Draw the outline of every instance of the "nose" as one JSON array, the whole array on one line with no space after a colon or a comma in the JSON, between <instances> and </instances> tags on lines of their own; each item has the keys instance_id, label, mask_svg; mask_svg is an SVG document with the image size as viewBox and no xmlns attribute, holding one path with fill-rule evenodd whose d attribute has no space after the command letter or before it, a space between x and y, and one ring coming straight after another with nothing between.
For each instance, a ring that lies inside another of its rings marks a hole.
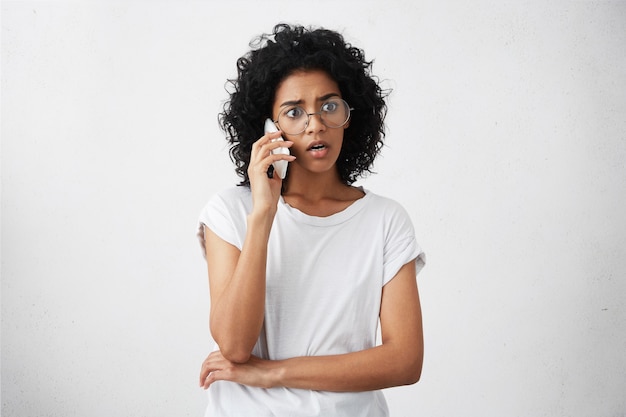
<instances>
[{"instance_id":1,"label":"nose","mask_svg":"<svg viewBox=\"0 0 626 417\"><path fill-rule=\"evenodd\" d=\"M314 133L320 131L324 131L326 128L325 124L322 121L320 111L315 113L308 113L308 120L306 128L306 133Z\"/></svg>"}]
</instances>

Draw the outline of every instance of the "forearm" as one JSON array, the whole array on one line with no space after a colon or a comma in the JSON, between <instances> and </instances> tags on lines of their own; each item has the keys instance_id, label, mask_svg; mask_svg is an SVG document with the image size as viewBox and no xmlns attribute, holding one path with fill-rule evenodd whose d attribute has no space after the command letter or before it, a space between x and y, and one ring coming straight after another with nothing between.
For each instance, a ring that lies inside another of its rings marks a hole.
<instances>
[{"instance_id":1,"label":"forearm","mask_svg":"<svg viewBox=\"0 0 626 417\"><path fill-rule=\"evenodd\" d=\"M253 213L248 217L247 234L233 274L211 307L210 324L212 335L225 355L235 362L246 362L258 338L264 319L266 278L267 245L273 216L262 213Z\"/></svg>"},{"instance_id":2,"label":"forearm","mask_svg":"<svg viewBox=\"0 0 626 417\"><path fill-rule=\"evenodd\" d=\"M357 352L339 355L312 357L300 357L280 361L268 362L268 371L271 376L272 385L294 388L342 392L377 390L395 386L412 384L418 381L421 373L423 353L423 346L416 346L410 351L403 351L392 344L388 344Z\"/></svg>"},{"instance_id":3,"label":"forearm","mask_svg":"<svg viewBox=\"0 0 626 417\"><path fill-rule=\"evenodd\" d=\"M414 262L408 262L398 273L395 278L384 287L380 312L381 334L382 345L356 352L337 355L304 357L273 361L252 357L245 363L235 363L220 351L212 352L203 363L200 376L200 384L205 388L209 388L212 383L219 380L227 380L246 385L266 388L281 387L341 392L375 390L395 386L411 384L417 382L421 375L424 347L421 313L415 275Z\"/></svg>"},{"instance_id":4,"label":"forearm","mask_svg":"<svg viewBox=\"0 0 626 417\"><path fill-rule=\"evenodd\" d=\"M269 364L270 381L276 386L316 390L339 391L357 391L381 389L394 386L411 384L417 382L421 375L424 346L420 303L415 276L415 266L413 262L406 263L392 280L384 287L380 312L381 333L382 345L357 352L330 356L293 358Z\"/></svg>"}]
</instances>

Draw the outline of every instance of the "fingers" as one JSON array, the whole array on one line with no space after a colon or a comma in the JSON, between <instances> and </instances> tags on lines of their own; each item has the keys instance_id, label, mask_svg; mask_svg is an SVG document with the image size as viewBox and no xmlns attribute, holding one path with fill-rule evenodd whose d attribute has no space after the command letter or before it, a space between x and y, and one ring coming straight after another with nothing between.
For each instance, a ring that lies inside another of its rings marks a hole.
<instances>
[{"instance_id":1,"label":"fingers","mask_svg":"<svg viewBox=\"0 0 626 417\"><path fill-rule=\"evenodd\" d=\"M273 151L279 148L288 148L292 146L293 142L289 141L279 140L274 140L280 138L280 132L273 132L265 135L255 142L252 147L252 158L256 157L261 159L265 157Z\"/></svg>"},{"instance_id":2,"label":"fingers","mask_svg":"<svg viewBox=\"0 0 626 417\"><path fill-rule=\"evenodd\" d=\"M281 137L282 137L282 134L279 130L278 132L268 132L257 140L253 145L253 147L255 146L259 146L272 141Z\"/></svg>"},{"instance_id":3,"label":"fingers","mask_svg":"<svg viewBox=\"0 0 626 417\"><path fill-rule=\"evenodd\" d=\"M280 148L290 148L294 143L290 141L274 140L280 137L280 132L273 132L265 135L255 142L252 147L251 158L248 170L249 175L251 178L254 174L265 175L271 164L277 161L284 160L290 162L296 159L296 157L287 153L279 152L271 153Z\"/></svg>"},{"instance_id":4,"label":"fingers","mask_svg":"<svg viewBox=\"0 0 626 417\"><path fill-rule=\"evenodd\" d=\"M214 351L205 359L202 365L199 381L199 385L207 390L214 381L232 378L233 373L236 365L232 363L223 357L220 351Z\"/></svg>"},{"instance_id":5,"label":"fingers","mask_svg":"<svg viewBox=\"0 0 626 417\"><path fill-rule=\"evenodd\" d=\"M260 152L261 152L263 146L267 146L268 144L272 144L277 143L282 141L276 141L272 142L272 141L281 137L280 132L274 132L270 133L267 133L252 144L252 156L254 156ZM264 153L265 153L271 150L266 148ZM279 144L275 146L281 146Z\"/></svg>"},{"instance_id":6,"label":"fingers","mask_svg":"<svg viewBox=\"0 0 626 417\"><path fill-rule=\"evenodd\" d=\"M206 378L202 381L201 382L201 387L205 390L209 388L211 384L217 380L217 375L219 371L215 371L208 374Z\"/></svg>"},{"instance_id":7,"label":"fingers","mask_svg":"<svg viewBox=\"0 0 626 417\"><path fill-rule=\"evenodd\" d=\"M220 364L220 362L224 362L225 360L221 355L219 351L215 351L210 354L202 363L200 375L199 380L199 385L205 389L207 389L210 385L210 384L216 380L216 372L219 372L220 369L224 367L224 363Z\"/></svg>"},{"instance_id":8,"label":"fingers","mask_svg":"<svg viewBox=\"0 0 626 417\"><path fill-rule=\"evenodd\" d=\"M266 388L272 387L274 383L269 377L267 371L263 369L263 365L268 362L252 355L248 362L244 364L233 363L224 358L218 350L209 355L202 365L199 384L202 388L207 389L216 381L233 381L245 385Z\"/></svg>"}]
</instances>

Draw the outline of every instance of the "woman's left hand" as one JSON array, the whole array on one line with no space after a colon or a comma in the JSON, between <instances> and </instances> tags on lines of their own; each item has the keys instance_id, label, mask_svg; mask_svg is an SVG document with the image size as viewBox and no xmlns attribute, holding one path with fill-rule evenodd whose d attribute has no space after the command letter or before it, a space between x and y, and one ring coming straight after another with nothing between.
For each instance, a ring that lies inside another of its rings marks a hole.
<instances>
[{"instance_id":1,"label":"woman's left hand","mask_svg":"<svg viewBox=\"0 0 626 417\"><path fill-rule=\"evenodd\" d=\"M203 362L200 375L200 384L204 389L208 389L213 382L220 380L230 381L245 385L266 388L274 387L271 375L270 361L251 356L248 362L239 364L231 362L224 358L220 351L214 351Z\"/></svg>"}]
</instances>

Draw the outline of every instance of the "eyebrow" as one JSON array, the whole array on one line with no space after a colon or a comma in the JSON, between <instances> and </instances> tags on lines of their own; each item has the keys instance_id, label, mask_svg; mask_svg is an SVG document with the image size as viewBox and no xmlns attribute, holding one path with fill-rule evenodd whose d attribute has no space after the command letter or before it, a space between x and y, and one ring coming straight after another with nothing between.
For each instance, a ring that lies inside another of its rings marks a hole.
<instances>
[{"instance_id":1,"label":"eyebrow","mask_svg":"<svg viewBox=\"0 0 626 417\"><path fill-rule=\"evenodd\" d=\"M283 102L279 107L292 106L296 105L300 105L304 102L301 98L300 100L292 100ZM333 97L340 97L340 93L329 93L318 98L317 100L318 102L322 102L327 100Z\"/></svg>"}]
</instances>

